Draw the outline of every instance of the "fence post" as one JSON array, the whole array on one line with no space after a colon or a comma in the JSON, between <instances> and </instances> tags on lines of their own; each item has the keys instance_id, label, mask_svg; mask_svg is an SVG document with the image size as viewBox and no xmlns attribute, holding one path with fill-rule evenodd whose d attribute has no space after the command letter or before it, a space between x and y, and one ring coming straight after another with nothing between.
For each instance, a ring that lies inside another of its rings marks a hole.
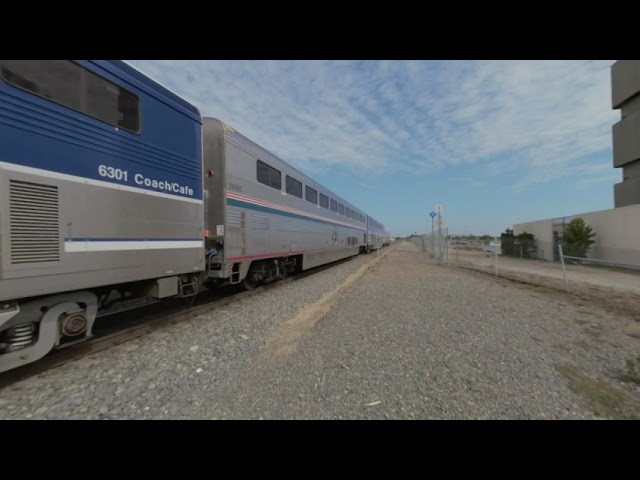
<instances>
[{"instance_id":1,"label":"fence post","mask_svg":"<svg viewBox=\"0 0 640 480\"><path fill-rule=\"evenodd\" d=\"M564 280L567 293L569 293L569 286L567 274L565 265L564 260L564 258L562 250L562 246L559 244L558 246L561 263L562 267Z\"/></svg>"},{"instance_id":2,"label":"fence post","mask_svg":"<svg viewBox=\"0 0 640 480\"><path fill-rule=\"evenodd\" d=\"M449 267L450 266L449 259L450 241L450 238L447 234L446 241L446 257L447 267Z\"/></svg>"},{"instance_id":3,"label":"fence post","mask_svg":"<svg viewBox=\"0 0 640 480\"><path fill-rule=\"evenodd\" d=\"M494 253L495 273L496 278L498 275L498 250L497 239L498 238L494 237L494 244L495 248Z\"/></svg>"}]
</instances>

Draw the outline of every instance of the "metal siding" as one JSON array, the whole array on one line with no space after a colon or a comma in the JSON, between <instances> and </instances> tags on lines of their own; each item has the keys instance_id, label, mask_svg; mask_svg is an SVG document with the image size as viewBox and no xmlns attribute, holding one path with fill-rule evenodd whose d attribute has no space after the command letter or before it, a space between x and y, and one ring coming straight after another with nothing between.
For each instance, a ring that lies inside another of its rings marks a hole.
<instances>
[{"instance_id":1,"label":"metal siding","mask_svg":"<svg viewBox=\"0 0 640 480\"><path fill-rule=\"evenodd\" d=\"M115 239L141 240L150 239L201 239L203 226L203 205L98 187L9 172L0 170L0 186L9 185L9 178L23 182L45 183L55 186L59 191L61 240L82 239L96 240ZM167 250L153 249L72 253L61 250L60 262L12 265L9 256L3 252L0 286L0 301L69 290L89 288L204 270L204 248L178 248ZM0 195L0 233L8 232L7 204Z\"/></svg>"},{"instance_id":2,"label":"metal siding","mask_svg":"<svg viewBox=\"0 0 640 480\"><path fill-rule=\"evenodd\" d=\"M307 232L307 222L302 220L283 216L278 219L278 230L284 231L295 232Z\"/></svg>"},{"instance_id":3,"label":"metal siding","mask_svg":"<svg viewBox=\"0 0 640 480\"><path fill-rule=\"evenodd\" d=\"M241 209L233 207L229 207L227 211L227 228L240 228L241 222Z\"/></svg>"},{"instance_id":4,"label":"metal siding","mask_svg":"<svg viewBox=\"0 0 640 480\"><path fill-rule=\"evenodd\" d=\"M260 229L269 230L271 225L271 218L267 215L262 214L255 212L252 215L253 220L252 225L254 229Z\"/></svg>"},{"instance_id":5,"label":"metal siding","mask_svg":"<svg viewBox=\"0 0 640 480\"><path fill-rule=\"evenodd\" d=\"M272 201L263 200L259 198L242 196L230 193L227 200L228 205L240 208L247 208L254 211L259 211L300 220L317 223L330 226L334 228L351 228L363 231L366 229L362 226L354 226L346 224L342 219L336 218L332 218L328 215L323 215L322 212L312 212L301 210L298 208L290 208L283 199L279 204Z\"/></svg>"},{"instance_id":6,"label":"metal siding","mask_svg":"<svg viewBox=\"0 0 640 480\"><path fill-rule=\"evenodd\" d=\"M224 141L224 134L221 122L210 118L203 118L203 177L205 196L205 228L209 237L224 243L224 234L218 235L218 226L225 226L226 206L226 167ZM208 171L212 171L212 177L207 176Z\"/></svg>"},{"instance_id":7,"label":"metal siding","mask_svg":"<svg viewBox=\"0 0 640 480\"><path fill-rule=\"evenodd\" d=\"M357 255L359 251L359 247L355 246L356 247L343 248L335 250L330 250L325 252L313 253L303 255L303 271L321 265Z\"/></svg>"}]
</instances>

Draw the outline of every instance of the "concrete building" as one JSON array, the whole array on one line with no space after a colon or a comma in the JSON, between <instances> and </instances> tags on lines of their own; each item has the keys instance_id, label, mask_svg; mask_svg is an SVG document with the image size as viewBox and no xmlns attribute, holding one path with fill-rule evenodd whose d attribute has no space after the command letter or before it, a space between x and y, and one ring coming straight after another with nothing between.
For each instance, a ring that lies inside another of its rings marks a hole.
<instances>
[{"instance_id":1,"label":"concrete building","mask_svg":"<svg viewBox=\"0 0 640 480\"><path fill-rule=\"evenodd\" d=\"M621 110L621 120L612 126L613 148L613 168L623 168L623 181L614 186L614 209L584 213L561 218L549 219L513 225L514 234L534 233L537 243L537 258L553 261L558 259L558 244L562 239L565 227L573 218L580 217L596 232L595 243L588 254L590 258L640 267L640 60L619 60L611 68L612 108Z\"/></svg>"},{"instance_id":2,"label":"concrete building","mask_svg":"<svg viewBox=\"0 0 640 480\"><path fill-rule=\"evenodd\" d=\"M623 169L623 181L614 186L614 207L621 207L640 203L640 60L620 60L611 67L612 97L612 108L621 110L621 120L612 127L613 146L613 167Z\"/></svg>"}]
</instances>

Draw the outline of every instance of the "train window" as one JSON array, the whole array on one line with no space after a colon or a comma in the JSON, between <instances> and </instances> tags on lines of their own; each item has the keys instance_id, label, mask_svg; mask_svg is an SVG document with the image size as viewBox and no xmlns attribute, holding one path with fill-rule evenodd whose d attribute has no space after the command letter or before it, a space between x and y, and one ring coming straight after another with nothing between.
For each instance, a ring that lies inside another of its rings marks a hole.
<instances>
[{"instance_id":1,"label":"train window","mask_svg":"<svg viewBox=\"0 0 640 480\"><path fill-rule=\"evenodd\" d=\"M333 212L337 212L338 210L338 208L337 201L336 201L332 199L330 201L331 209Z\"/></svg>"},{"instance_id":2,"label":"train window","mask_svg":"<svg viewBox=\"0 0 640 480\"><path fill-rule=\"evenodd\" d=\"M87 72L86 85L87 90L86 111L87 114L105 122L119 127L129 131L135 132L139 130L138 99L135 95L117 86L94 74Z\"/></svg>"},{"instance_id":3,"label":"train window","mask_svg":"<svg viewBox=\"0 0 640 480\"><path fill-rule=\"evenodd\" d=\"M140 130L139 98L132 93L69 60L0 60L0 76L8 83L41 97L99 120L138 134Z\"/></svg>"},{"instance_id":4,"label":"train window","mask_svg":"<svg viewBox=\"0 0 640 480\"><path fill-rule=\"evenodd\" d=\"M302 198L302 183L299 181L287 175L286 178L286 192L299 198Z\"/></svg>"},{"instance_id":5,"label":"train window","mask_svg":"<svg viewBox=\"0 0 640 480\"><path fill-rule=\"evenodd\" d=\"M351 218L351 210L347 207L345 207L345 215L349 218Z\"/></svg>"},{"instance_id":6,"label":"train window","mask_svg":"<svg viewBox=\"0 0 640 480\"><path fill-rule=\"evenodd\" d=\"M343 204L339 204L339 213L340 215L344 215L345 213L345 208Z\"/></svg>"},{"instance_id":7,"label":"train window","mask_svg":"<svg viewBox=\"0 0 640 480\"><path fill-rule=\"evenodd\" d=\"M281 189L281 172L274 168L259 160L257 160L257 178L258 182L279 190Z\"/></svg>"},{"instance_id":8,"label":"train window","mask_svg":"<svg viewBox=\"0 0 640 480\"><path fill-rule=\"evenodd\" d=\"M314 189L308 186L306 186L305 196L306 200L312 203L317 204L318 202L317 195L317 191Z\"/></svg>"},{"instance_id":9,"label":"train window","mask_svg":"<svg viewBox=\"0 0 640 480\"><path fill-rule=\"evenodd\" d=\"M320 193L320 206L327 209L329 208L329 200L328 196L324 195L325 194Z\"/></svg>"}]
</instances>

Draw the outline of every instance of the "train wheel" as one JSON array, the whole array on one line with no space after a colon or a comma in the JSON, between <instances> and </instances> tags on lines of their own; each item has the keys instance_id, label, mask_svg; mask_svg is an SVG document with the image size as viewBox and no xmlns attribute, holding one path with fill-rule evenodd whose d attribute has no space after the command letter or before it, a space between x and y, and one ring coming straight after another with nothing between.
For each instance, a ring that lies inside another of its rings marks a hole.
<instances>
[{"instance_id":1,"label":"train wheel","mask_svg":"<svg viewBox=\"0 0 640 480\"><path fill-rule=\"evenodd\" d=\"M243 285L246 290L254 290L259 284L259 282L255 280L256 279L251 276L247 275L243 281Z\"/></svg>"}]
</instances>

